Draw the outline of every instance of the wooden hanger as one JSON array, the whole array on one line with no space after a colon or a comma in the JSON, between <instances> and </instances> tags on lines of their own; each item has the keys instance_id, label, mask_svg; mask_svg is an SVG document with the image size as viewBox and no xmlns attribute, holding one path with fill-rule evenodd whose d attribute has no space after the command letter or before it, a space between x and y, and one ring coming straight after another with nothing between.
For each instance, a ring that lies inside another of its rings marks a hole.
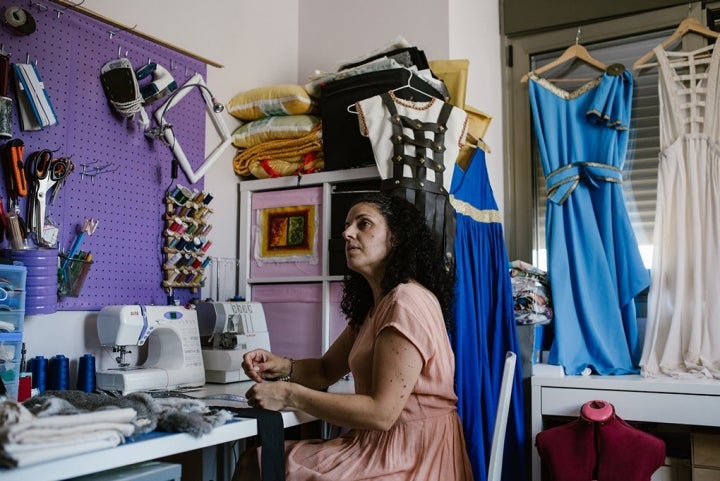
<instances>
[{"instance_id":1,"label":"wooden hanger","mask_svg":"<svg viewBox=\"0 0 720 481\"><path fill-rule=\"evenodd\" d=\"M593 57L592 57L586 48L580 44L577 43L567 48L559 57L547 64L524 75L521 80L521 83L527 83L529 78L530 73L534 73L535 75L539 75L558 66L570 61L576 60L580 60L600 70L605 71L608 66Z\"/></svg>"},{"instance_id":2,"label":"wooden hanger","mask_svg":"<svg viewBox=\"0 0 720 481\"><path fill-rule=\"evenodd\" d=\"M710 29L694 18L686 18L681 22L673 33L673 34L657 46L661 48L665 49L689 33L695 33L709 38L716 39L720 37L720 33ZM638 59L633 65L634 70L645 67L655 66L647 63L655 54L655 48Z\"/></svg>"}]
</instances>

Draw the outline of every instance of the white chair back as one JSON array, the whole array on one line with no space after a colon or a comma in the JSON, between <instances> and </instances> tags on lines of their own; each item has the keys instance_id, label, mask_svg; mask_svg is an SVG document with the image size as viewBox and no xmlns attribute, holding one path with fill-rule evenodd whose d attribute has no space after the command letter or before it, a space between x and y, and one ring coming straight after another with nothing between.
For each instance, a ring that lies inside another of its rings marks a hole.
<instances>
[{"instance_id":1,"label":"white chair back","mask_svg":"<svg viewBox=\"0 0 720 481\"><path fill-rule=\"evenodd\" d=\"M505 439L508 418L517 356L514 352L508 351L506 355L497 410L489 463L487 481L501 481L503 459Z\"/></svg>"}]
</instances>

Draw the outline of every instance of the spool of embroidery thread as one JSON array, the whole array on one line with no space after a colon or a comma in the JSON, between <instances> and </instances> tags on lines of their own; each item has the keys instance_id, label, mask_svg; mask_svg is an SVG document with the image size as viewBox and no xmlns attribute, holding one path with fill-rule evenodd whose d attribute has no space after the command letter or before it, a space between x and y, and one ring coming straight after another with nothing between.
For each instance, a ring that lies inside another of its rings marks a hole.
<instances>
[{"instance_id":1,"label":"spool of embroidery thread","mask_svg":"<svg viewBox=\"0 0 720 481\"><path fill-rule=\"evenodd\" d=\"M77 380L77 389L86 392L91 392L95 390L96 383L95 372L95 358L90 354L85 354L79 358Z\"/></svg>"},{"instance_id":2,"label":"spool of embroidery thread","mask_svg":"<svg viewBox=\"0 0 720 481\"><path fill-rule=\"evenodd\" d=\"M46 387L48 363L47 359L42 356L36 356L29 360L30 370L32 374L32 388L34 388L41 392L45 391Z\"/></svg>"},{"instance_id":3,"label":"spool of embroidery thread","mask_svg":"<svg viewBox=\"0 0 720 481\"><path fill-rule=\"evenodd\" d=\"M69 389L69 359L63 355L59 354L51 358L49 364L48 389L55 390L65 390Z\"/></svg>"}]
</instances>

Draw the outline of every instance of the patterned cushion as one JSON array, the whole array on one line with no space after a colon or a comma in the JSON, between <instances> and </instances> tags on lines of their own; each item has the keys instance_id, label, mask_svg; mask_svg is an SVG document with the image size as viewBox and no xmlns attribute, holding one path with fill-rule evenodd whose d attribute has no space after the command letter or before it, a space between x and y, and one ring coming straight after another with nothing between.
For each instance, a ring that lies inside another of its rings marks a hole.
<instances>
[{"instance_id":1,"label":"patterned cushion","mask_svg":"<svg viewBox=\"0 0 720 481\"><path fill-rule=\"evenodd\" d=\"M233 116L241 120L250 121L271 116L282 116L304 114L312 112L314 104L304 87L299 85L276 85L253 89L236 95L228 102L228 112Z\"/></svg>"}]
</instances>

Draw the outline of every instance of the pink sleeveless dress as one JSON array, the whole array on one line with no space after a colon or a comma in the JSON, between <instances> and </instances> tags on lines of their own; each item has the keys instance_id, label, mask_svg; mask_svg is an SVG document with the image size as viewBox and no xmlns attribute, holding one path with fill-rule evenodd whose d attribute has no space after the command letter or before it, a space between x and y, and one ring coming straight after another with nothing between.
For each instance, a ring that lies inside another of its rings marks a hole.
<instances>
[{"instance_id":1,"label":"pink sleeveless dress","mask_svg":"<svg viewBox=\"0 0 720 481\"><path fill-rule=\"evenodd\" d=\"M349 357L349 363L354 379L356 393L370 393L372 381L372 363L375 340L383 328L393 327L417 347L422 356L424 365L409 400L395 424L387 432L371 430L352 430L336 439L286 442L286 468L288 481L363 480L471 481L473 476L466 450L461 424L456 409L457 398L453 388L454 372L454 357L437 300L428 290L416 283L400 284L382 299L361 327Z\"/></svg>"}]
</instances>

